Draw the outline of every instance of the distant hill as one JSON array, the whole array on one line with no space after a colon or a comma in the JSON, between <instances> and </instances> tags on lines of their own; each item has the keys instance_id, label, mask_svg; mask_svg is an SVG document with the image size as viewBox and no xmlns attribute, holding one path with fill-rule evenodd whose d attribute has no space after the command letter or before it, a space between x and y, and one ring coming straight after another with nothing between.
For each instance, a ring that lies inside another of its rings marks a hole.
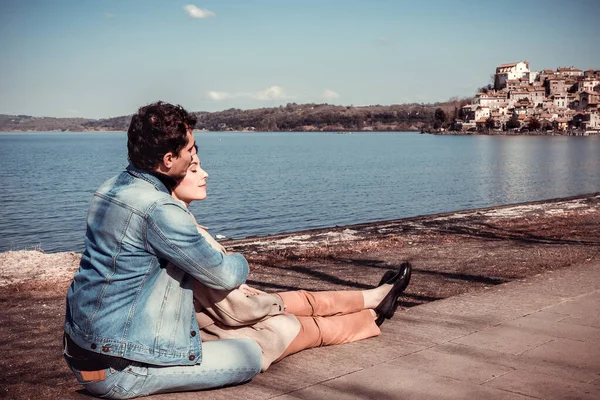
<instances>
[{"instance_id":1,"label":"distant hill","mask_svg":"<svg viewBox=\"0 0 600 400\"><path fill-rule=\"evenodd\" d=\"M82 118L64 118L42 117L36 117L24 115L4 115L0 114L0 131L70 131L74 132L89 131L101 131L118 130L122 131L127 130L132 115L99 120Z\"/></svg>"},{"instance_id":2,"label":"distant hill","mask_svg":"<svg viewBox=\"0 0 600 400\"><path fill-rule=\"evenodd\" d=\"M285 106L245 110L237 109L230 109L218 112L193 112L198 118L196 129L215 131L383 131L405 131L429 129L441 115L449 121L456 119L463 105L468 103L471 99L452 99L446 102L430 104L407 104L383 106L379 105L354 107L323 104L303 104L289 103ZM132 115L103 119L35 117L24 115L0 115L0 131L127 131Z\"/></svg>"},{"instance_id":3,"label":"distant hill","mask_svg":"<svg viewBox=\"0 0 600 400\"><path fill-rule=\"evenodd\" d=\"M60 130L80 131L85 130L84 125L86 123L94 120L81 118L62 118L40 117L34 117L26 115L4 115L0 114L0 131L62 131Z\"/></svg>"}]
</instances>

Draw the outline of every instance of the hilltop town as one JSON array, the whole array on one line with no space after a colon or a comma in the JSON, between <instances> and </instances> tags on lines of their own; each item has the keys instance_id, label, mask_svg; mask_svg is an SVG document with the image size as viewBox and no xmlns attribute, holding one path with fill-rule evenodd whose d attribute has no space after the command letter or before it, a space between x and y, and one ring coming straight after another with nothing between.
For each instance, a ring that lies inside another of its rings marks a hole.
<instances>
[{"instance_id":1,"label":"hilltop town","mask_svg":"<svg viewBox=\"0 0 600 400\"><path fill-rule=\"evenodd\" d=\"M494 75L494 83L483 88L476 95L471 104L464 105L454 126L449 129L456 131L488 131L499 130L525 133L530 132L551 130L569 134L587 134L600 133L600 70L582 70L572 67L531 71L529 62L522 61L513 63L498 65Z\"/></svg>"}]
</instances>

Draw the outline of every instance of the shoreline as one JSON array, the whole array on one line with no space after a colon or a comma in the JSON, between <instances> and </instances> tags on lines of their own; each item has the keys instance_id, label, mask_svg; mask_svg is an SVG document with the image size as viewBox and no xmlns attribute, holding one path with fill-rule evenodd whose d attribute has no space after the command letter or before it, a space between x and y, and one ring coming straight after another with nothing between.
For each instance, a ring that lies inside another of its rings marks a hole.
<instances>
[{"instance_id":1,"label":"shoreline","mask_svg":"<svg viewBox=\"0 0 600 400\"><path fill-rule=\"evenodd\" d=\"M520 132L501 131L481 132L473 132L451 131L446 131L442 132L421 132L421 134L459 136L575 136L579 137L596 136L600 136L600 131L569 132L557 131L553 131L549 132L545 131L520 133Z\"/></svg>"},{"instance_id":2,"label":"shoreline","mask_svg":"<svg viewBox=\"0 0 600 400\"><path fill-rule=\"evenodd\" d=\"M248 236L243 238L231 239L227 238L223 239L215 239L220 243L226 246L234 248L242 248L247 245L258 243L262 243L275 242L287 238L310 235L319 236L327 236L328 234L350 230L370 231L381 226L394 225L438 218L477 213L523 206L538 206L540 205L574 201L600 196L600 192L592 192L594 193L580 194L571 196L530 201L526 202L514 203L485 207L444 212L429 214L424 214L408 217L359 223L318 228L305 229L294 231L282 232L273 234ZM74 251L68 251L48 252L33 248L29 249L8 250L0 251L0 255L9 252L20 252L35 251L45 254L81 254Z\"/></svg>"},{"instance_id":3,"label":"shoreline","mask_svg":"<svg viewBox=\"0 0 600 400\"><path fill-rule=\"evenodd\" d=\"M255 271L264 266L270 267L281 262L315 258L330 259L339 255L354 252L365 253L377 248L384 249L406 240L403 236L408 236L442 228L448 230L462 225L474 232L481 224L499 223L533 219L541 217L553 217L571 214L585 217L589 213L600 214L600 192L566 197L448 212L423 215L397 219L295 231L262 236L252 236L240 239L219 240L229 251L243 253ZM56 283L69 281L78 265L82 253L72 252L62 252L50 253L35 250L11 250L0 252L0 289L18 285L46 281Z\"/></svg>"},{"instance_id":4,"label":"shoreline","mask_svg":"<svg viewBox=\"0 0 600 400\"><path fill-rule=\"evenodd\" d=\"M600 192L594 192L592 193L582 194L571 196L515 203L510 203L501 205L452 211L429 214L425 214L409 217L352 224L320 228L309 229L272 234L261 236L257 235L238 239L230 239L218 241L225 245L238 246L250 241L270 241L291 236L312 234L317 235L329 232L334 232L343 231L347 229L365 230L374 229L383 226L413 222L418 221L462 215L466 215L516 207L537 206L549 205L557 203L584 200L589 198L600 197Z\"/></svg>"}]
</instances>

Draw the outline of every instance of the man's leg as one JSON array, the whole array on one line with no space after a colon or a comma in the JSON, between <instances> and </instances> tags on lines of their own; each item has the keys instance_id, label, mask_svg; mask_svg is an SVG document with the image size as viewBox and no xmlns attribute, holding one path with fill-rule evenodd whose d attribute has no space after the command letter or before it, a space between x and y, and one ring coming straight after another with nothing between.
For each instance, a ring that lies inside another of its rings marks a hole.
<instances>
[{"instance_id":1,"label":"man's leg","mask_svg":"<svg viewBox=\"0 0 600 400\"><path fill-rule=\"evenodd\" d=\"M190 366L161 367L147 366L147 377L139 395L149 395L155 393L163 393L183 391L191 391L209 389L240 384L250 380L261 371L262 363L262 351L260 347L253 339L227 339L206 342L202 342L202 364Z\"/></svg>"},{"instance_id":2,"label":"man's leg","mask_svg":"<svg viewBox=\"0 0 600 400\"><path fill-rule=\"evenodd\" d=\"M118 399L127 399L159 393L204 390L239 384L249 381L260 372L262 364L262 351L256 342L250 339L230 339L202 342L202 363L191 366L156 366L123 360L123 368L108 368L105 372L102 380L90 380L82 379L82 373L72 368L80 383L92 394L97 396Z\"/></svg>"}]
</instances>

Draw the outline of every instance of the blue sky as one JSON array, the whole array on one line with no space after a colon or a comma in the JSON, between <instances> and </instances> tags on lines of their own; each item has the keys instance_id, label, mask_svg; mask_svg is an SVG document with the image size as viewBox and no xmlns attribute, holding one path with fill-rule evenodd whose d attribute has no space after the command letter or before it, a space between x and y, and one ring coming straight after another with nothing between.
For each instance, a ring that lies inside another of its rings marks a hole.
<instances>
[{"instance_id":1,"label":"blue sky","mask_svg":"<svg viewBox=\"0 0 600 400\"><path fill-rule=\"evenodd\" d=\"M383 0L362 1L354 0L208 0L0 0L0 113L42 116L99 118L130 114L140 106L160 99L179 104L192 111L268 107L289 103L324 102L349 105L389 104L444 101L453 96L469 96L486 83L498 64L523 60L529 61L533 70L566 66L600 69L600 0L503 0L423 0L417 1Z\"/></svg>"}]
</instances>

